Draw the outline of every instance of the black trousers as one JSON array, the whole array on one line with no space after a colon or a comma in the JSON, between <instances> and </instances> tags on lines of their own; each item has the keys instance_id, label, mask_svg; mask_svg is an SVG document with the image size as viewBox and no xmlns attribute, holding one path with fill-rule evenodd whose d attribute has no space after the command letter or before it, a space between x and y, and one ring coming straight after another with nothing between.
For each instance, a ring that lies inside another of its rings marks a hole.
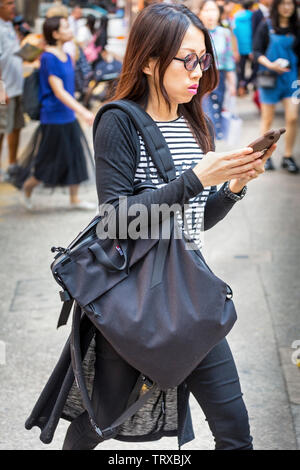
<instances>
[{"instance_id":1,"label":"black trousers","mask_svg":"<svg viewBox=\"0 0 300 470\"><path fill-rule=\"evenodd\" d=\"M225 338L211 350L205 358L186 380L186 384L198 402L202 409L215 440L215 449L222 450L252 450L252 438L250 434L248 415L242 396L238 375L232 354ZM139 372L124 361L101 335L96 334L96 357L94 386L92 396L92 401L99 426L104 428L108 426L125 410L129 395L137 379ZM72 421L67 431L62 450L87 450L95 448L102 440L95 432L91 425L86 411Z\"/></svg>"},{"instance_id":2,"label":"black trousers","mask_svg":"<svg viewBox=\"0 0 300 470\"><path fill-rule=\"evenodd\" d=\"M248 84L253 82L255 77L255 65L248 55L242 55L241 54L239 64L238 62L237 66L238 86L245 86L245 88ZM250 77L246 78L246 65L247 61L250 61L251 65L251 73Z\"/></svg>"}]
</instances>

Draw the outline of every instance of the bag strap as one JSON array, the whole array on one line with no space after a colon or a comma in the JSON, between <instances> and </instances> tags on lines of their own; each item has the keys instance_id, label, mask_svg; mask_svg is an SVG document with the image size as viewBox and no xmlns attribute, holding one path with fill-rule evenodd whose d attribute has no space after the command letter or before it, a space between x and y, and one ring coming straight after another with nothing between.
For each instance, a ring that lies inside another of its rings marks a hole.
<instances>
[{"instance_id":1,"label":"bag strap","mask_svg":"<svg viewBox=\"0 0 300 470\"><path fill-rule=\"evenodd\" d=\"M97 425L97 421L87 389L83 371L81 350L80 333L81 309L77 302L74 307L72 329L70 341L71 359L76 383L80 391L83 403L84 406L89 415L90 421L96 433L104 440L114 437L118 431L118 427L137 412L148 400L158 388L157 384L150 381L142 374L140 374L134 387L129 397L127 405L129 407L108 427L102 429ZM150 388L136 400L143 385L151 386Z\"/></svg>"},{"instance_id":2,"label":"bag strap","mask_svg":"<svg viewBox=\"0 0 300 470\"><path fill-rule=\"evenodd\" d=\"M103 105L95 117L93 128L93 138L95 140L96 130L102 115L106 111L110 109L120 109L128 115L132 121L136 129L141 135L145 144L146 150L148 151L157 170L162 179L167 183L175 179L176 177L176 172L173 160L167 144L163 136L155 122L143 109L143 108L133 101L127 100L117 100Z\"/></svg>"},{"instance_id":3,"label":"bag strap","mask_svg":"<svg viewBox=\"0 0 300 470\"><path fill-rule=\"evenodd\" d=\"M269 32L270 36L271 34L275 34L275 31L273 26L272 23L271 19L268 17L264 19L266 20L265 21L268 27Z\"/></svg>"},{"instance_id":4,"label":"bag strap","mask_svg":"<svg viewBox=\"0 0 300 470\"><path fill-rule=\"evenodd\" d=\"M68 291L64 290L60 292L60 297L63 303L59 317L57 325L57 329L61 326L66 325L68 320L74 301L74 299L69 295Z\"/></svg>"},{"instance_id":5,"label":"bag strap","mask_svg":"<svg viewBox=\"0 0 300 470\"><path fill-rule=\"evenodd\" d=\"M152 119L137 103L127 100L120 100L108 103L102 106L96 115L93 127L93 140L95 138L97 127L104 112L110 109L121 109L131 118L137 131L141 133L146 147L147 165L149 172L149 154L163 180L168 182L176 178L176 172L171 154L167 144L157 125ZM66 324L72 307L73 301L71 302L69 298L63 298L61 294L61 298L64 303L59 318L57 328ZM160 275L162 263L157 262L154 272L152 282L155 285L160 282ZM206 115L207 126L213 143L214 143L214 132L212 123ZM168 242L162 242L160 248L165 257L168 247ZM125 265L118 268L114 266L103 263L109 269L113 269L122 270L128 261L126 260ZM139 183L144 191L146 182ZM149 182L149 189L154 189L153 184ZM100 259L103 261L102 253ZM69 294L64 291L63 294Z\"/></svg>"}]
</instances>

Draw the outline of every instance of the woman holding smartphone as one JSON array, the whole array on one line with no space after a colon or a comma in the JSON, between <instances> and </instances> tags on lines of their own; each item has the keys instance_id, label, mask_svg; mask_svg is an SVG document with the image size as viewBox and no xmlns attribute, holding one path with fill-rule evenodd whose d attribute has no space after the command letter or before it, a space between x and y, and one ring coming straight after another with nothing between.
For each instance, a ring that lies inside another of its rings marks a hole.
<instances>
[{"instance_id":1,"label":"woman holding smartphone","mask_svg":"<svg viewBox=\"0 0 300 470\"><path fill-rule=\"evenodd\" d=\"M197 16L181 4L154 4L144 9L134 22L129 37L121 74L114 100L127 99L139 104L155 122L165 139L174 161L177 179L165 184L150 160L148 168L144 143L141 135L137 134L128 115L118 109L110 109L104 113L96 129L95 142L96 180L99 204L112 204L118 211L121 196L127 198L128 217L123 217L126 225L131 208L135 203L144 204L151 224L152 204L186 204L189 233L197 245L201 247L201 227L207 230L220 221L245 194L247 183L264 172L264 163L274 150L274 145L264 156L248 147L224 153L214 153L213 133L201 106L202 96L215 88L218 74L209 33ZM155 396L112 436L116 439L127 441L151 441L166 436L178 436L179 447L194 438L188 405L189 394L192 393L203 410L215 440L215 449L249 450L253 448L247 411L242 396L237 370L226 337L208 353L208 354L181 385L166 391L158 390ZM106 428L127 408L128 399L140 372L127 364L97 329L95 340L95 358L92 400L98 426ZM47 385L27 423L28 428L37 424L51 435L58 420L57 410L62 410L67 393L54 393L55 386L63 380L55 374ZM73 413L63 446L64 450L94 449L103 440L95 431L89 419L88 412ZM136 185L150 179L157 189L136 195L134 191ZM56 369L58 375L62 369L59 365ZM221 187L218 191L216 185L221 183Z\"/></svg>"},{"instance_id":2,"label":"woman holding smartphone","mask_svg":"<svg viewBox=\"0 0 300 470\"><path fill-rule=\"evenodd\" d=\"M279 102L283 102L285 117L285 126L286 130L284 155L280 165L290 173L299 173L299 167L293 156L296 138L299 108L299 90L298 73L300 61L300 27L297 12L297 5L296 0L274 0L270 13L270 18L260 23L254 37L253 46L254 57L260 65L258 71L270 71L274 73L274 86L269 88L259 86L259 92L261 104L261 132L264 133L271 129L276 107ZM271 158L266 163L266 169L271 170L275 169Z\"/></svg>"}]
</instances>

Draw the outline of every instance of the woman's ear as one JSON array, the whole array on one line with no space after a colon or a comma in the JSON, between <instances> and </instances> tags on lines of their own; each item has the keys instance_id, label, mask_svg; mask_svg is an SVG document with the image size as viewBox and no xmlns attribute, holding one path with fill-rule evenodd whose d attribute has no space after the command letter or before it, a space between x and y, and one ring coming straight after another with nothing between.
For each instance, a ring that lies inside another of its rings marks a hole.
<instances>
[{"instance_id":1,"label":"woman's ear","mask_svg":"<svg viewBox=\"0 0 300 470\"><path fill-rule=\"evenodd\" d=\"M59 35L58 31L55 31L55 29L52 33L52 36L57 42Z\"/></svg>"},{"instance_id":2,"label":"woman's ear","mask_svg":"<svg viewBox=\"0 0 300 470\"><path fill-rule=\"evenodd\" d=\"M153 76L154 74L154 70L157 60L158 59L150 58L147 63L143 68L142 70L146 75Z\"/></svg>"}]
</instances>

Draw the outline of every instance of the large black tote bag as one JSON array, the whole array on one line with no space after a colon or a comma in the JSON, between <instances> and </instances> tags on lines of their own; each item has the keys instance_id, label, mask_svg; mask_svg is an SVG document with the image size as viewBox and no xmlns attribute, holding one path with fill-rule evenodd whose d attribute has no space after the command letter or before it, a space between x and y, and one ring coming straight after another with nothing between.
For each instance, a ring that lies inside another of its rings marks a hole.
<instances>
[{"instance_id":1,"label":"large black tote bag","mask_svg":"<svg viewBox=\"0 0 300 470\"><path fill-rule=\"evenodd\" d=\"M52 266L54 277L64 289L63 300L74 299L83 311L122 357L131 365L153 381L163 390L177 386L186 378L216 344L228 334L236 320L236 314L230 287L213 273L206 263L200 251L196 249L188 249L188 242L174 217L167 217L160 223L157 238L116 240L98 238L96 227L103 222L100 216L94 219L56 259ZM137 129L144 133L146 147L166 182L175 177L174 165L166 143L156 125L146 113L134 104L127 102L114 102L109 106L120 107L131 115ZM157 190L150 185L143 190Z\"/></svg>"},{"instance_id":2,"label":"large black tote bag","mask_svg":"<svg viewBox=\"0 0 300 470\"><path fill-rule=\"evenodd\" d=\"M172 219L166 219L162 225L162 234L164 225L171 222L171 234L169 238L126 240L100 240L96 234L96 218L92 228L86 231L84 235L53 264L52 269L54 276L70 297L74 299L88 317L115 349L128 363L155 382L162 390L179 385L193 370L216 344L228 334L236 320L236 314L230 287L213 273L206 263L200 251L187 249L187 243L183 237L177 238L174 233L177 226Z\"/></svg>"}]
</instances>

